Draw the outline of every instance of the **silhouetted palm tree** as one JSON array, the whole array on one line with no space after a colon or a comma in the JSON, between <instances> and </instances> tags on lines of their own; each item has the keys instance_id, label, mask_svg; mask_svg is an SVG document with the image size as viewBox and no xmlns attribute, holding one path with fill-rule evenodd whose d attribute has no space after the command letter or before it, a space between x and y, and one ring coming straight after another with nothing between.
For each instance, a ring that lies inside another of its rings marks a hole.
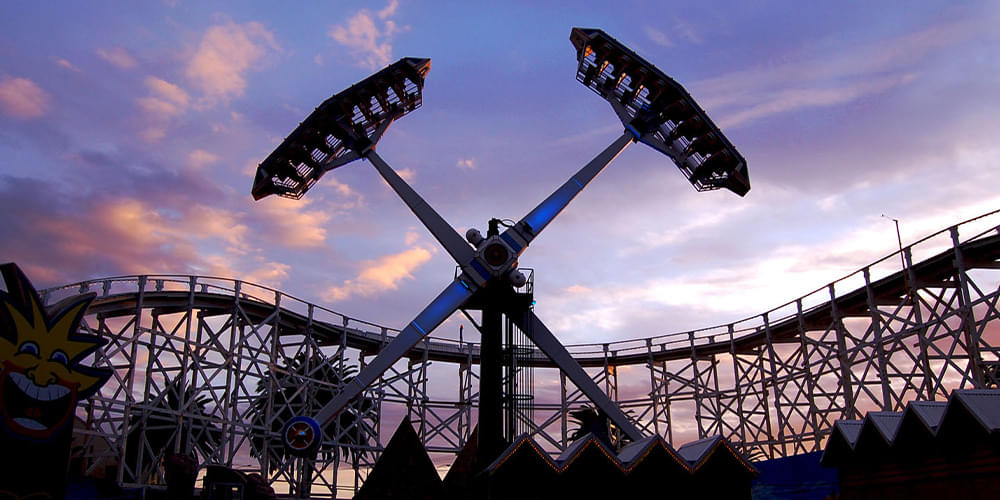
<instances>
[{"instance_id":1,"label":"silhouetted palm tree","mask_svg":"<svg viewBox=\"0 0 1000 500\"><path fill-rule=\"evenodd\" d=\"M575 441L593 433L596 438L610 447L610 439L608 429L608 417L603 413L591 407L585 407L569 412L569 414L574 423L577 427L569 438L571 442Z\"/></svg>"},{"instance_id":2,"label":"silhouetted palm tree","mask_svg":"<svg viewBox=\"0 0 1000 500\"><path fill-rule=\"evenodd\" d=\"M742 445L737 445L737 447L747 459L753 462L758 462L763 461L769 459L761 447L750 447L744 444Z\"/></svg>"},{"instance_id":3,"label":"silhouetted palm tree","mask_svg":"<svg viewBox=\"0 0 1000 500\"><path fill-rule=\"evenodd\" d=\"M307 366L305 354L300 354L289 361L286 366L267 371L257 384L257 395L251 405L252 423L255 430L252 440L251 455L261 459L266 448L271 449L271 459L268 473L276 468L291 454L284 447L281 437L281 431L288 420L299 415L310 416L328 403L340 392L339 388L353 379L358 369L353 366L340 367L317 355L313 356ZM346 458L353 461L367 453L356 447L370 445L375 433L373 418L367 416L374 405L370 398L361 397L346 408L333 420L323 428L324 441L334 440L338 428L350 430L339 438L340 449ZM323 443L318 452L324 459L329 459L338 451L337 447ZM267 422L267 408L269 399L271 403L271 420ZM261 428L266 429L264 434L256 430ZM320 380L321 384L309 381Z\"/></svg>"},{"instance_id":4,"label":"silhouetted palm tree","mask_svg":"<svg viewBox=\"0 0 1000 500\"><path fill-rule=\"evenodd\" d=\"M569 436L569 441L573 442L590 434L594 434L597 439L612 449L619 449L630 441L629 437L619 433L611 433L612 427L609 417L604 411L587 406L568 412L577 427L571 436Z\"/></svg>"},{"instance_id":5,"label":"silhouetted palm tree","mask_svg":"<svg viewBox=\"0 0 1000 500\"><path fill-rule=\"evenodd\" d=\"M133 482L138 479L149 477L151 473L161 466L163 459L174 450L175 438L180 440L179 450L183 453L191 453L198 461L209 455L221 444L222 431L209 421L210 416L205 408L211 397L199 393L200 389L192 385L182 389L184 380L177 378L172 381L167 378L163 390L145 400L134 408L129 420L124 461L126 482ZM178 426L178 414L181 410L182 396L188 407ZM136 470L140 457L142 461L141 470Z\"/></svg>"}]
</instances>

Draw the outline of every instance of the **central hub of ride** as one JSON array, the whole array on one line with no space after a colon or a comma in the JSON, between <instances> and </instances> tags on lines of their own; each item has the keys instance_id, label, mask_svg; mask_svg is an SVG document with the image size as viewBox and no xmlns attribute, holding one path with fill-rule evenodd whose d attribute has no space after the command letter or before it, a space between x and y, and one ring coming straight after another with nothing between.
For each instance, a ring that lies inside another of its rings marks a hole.
<instances>
[{"instance_id":1,"label":"central hub of ride","mask_svg":"<svg viewBox=\"0 0 1000 500\"><path fill-rule=\"evenodd\" d=\"M491 237L497 241L492 241L486 244L482 251L482 256L488 265L496 269L503 269L510 260L510 252L506 245L499 241L499 237Z\"/></svg>"},{"instance_id":2,"label":"central hub of ride","mask_svg":"<svg viewBox=\"0 0 1000 500\"><path fill-rule=\"evenodd\" d=\"M526 282L526 276L517 269L519 252L515 250L515 247L523 249L526 244L517 241L516 237L506 233L501 235L499 231L499 225L511 226L503 220L494 218L489 221L488 235L484 238L478 229L472 228L466 232L466 240L476 248L475 259L472 265L475 269L477 264L483 267L492 278L486 281L500 280L510 284L515 288L521 288Z\"/></svg>"}]
</instances>

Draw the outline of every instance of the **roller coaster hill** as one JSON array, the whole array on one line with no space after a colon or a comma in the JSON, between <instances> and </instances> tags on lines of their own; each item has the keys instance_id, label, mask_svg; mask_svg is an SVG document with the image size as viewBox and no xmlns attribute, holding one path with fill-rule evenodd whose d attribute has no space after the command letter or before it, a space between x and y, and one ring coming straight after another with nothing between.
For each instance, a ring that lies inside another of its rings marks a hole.
<instances>
[{"instance_id":1,"label":"roller coaster hill","mask_svg":"<svg viewBox=\"0 0 1000 500\"><path fill-rule=\"evenodd\" d=\"M235 280L199 276L145 275L97 279L44 290L41 295L48 306L82 293L97 292L80 328L108 340L106 348L93 354L93 366L113 369L114 377L77 410L78 463L91 474L107 471L123 486L164 484L162 468L149 466L177 444L198 443L197 434L216 429L213 446L202 451L201 461L259 472L280 491L307 478L316 493L355 490L365 478L402 414L409 415L423 444L440 463L449 462L468 440L476 419L479 344L431 336L422 341L365 392L352 427L339 429L309 466L285 459L270 440L253 440L274 430L253 413L263 405L274 416L290 410L297 414L318 410L314 398L289 397L286 391L259 391L261 380L317 391L339 389L316 368L320 363L349 373L390 341L397 332L391 328L353 318L269 288ZM996 388L1000 377L1000 306L1000 210L949 227L780 307L734 322L701 329L625 341L567 346L573 357L646 434L658 434L673 443L715 435L727 437L746 454L761 460L821 450L837 419L859 419L867 410L902 411L909 401L944 401L954 389ZM515 424L555 456L570 444L574 424L567 414L587 402L542 353L522 347L518 355ZM173 408L156 401L179 378L197 394ZM168 427L169 446L152 441ZM542 382L558 390L531 390Z\"/></svg>"}]
</instances>

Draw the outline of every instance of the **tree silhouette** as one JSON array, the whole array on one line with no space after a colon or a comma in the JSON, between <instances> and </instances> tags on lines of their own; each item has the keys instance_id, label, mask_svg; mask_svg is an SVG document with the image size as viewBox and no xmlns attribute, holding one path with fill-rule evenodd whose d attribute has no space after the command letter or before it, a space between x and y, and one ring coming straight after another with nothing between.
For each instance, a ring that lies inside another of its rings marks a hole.
<instances>
[{"instance_id":1,"label":"tree silhouette","mask_svg":"<svg viewBox=\"0 0 1000 500\"><path fill-rule=\"evenodd\" d=\"M145 400L134 408L129 420L124 460L126 482L134 482L139 479L148 477L161 466L165 456L174 450L175 438L180 440L178 449L183 453L192 453L196 459L201 460L210 455L221 443L222 431L208 420L212 418L205 408L211 397L200 393L200 389L193 385L183 388L183 379L177 378L172 381L167 378L163 390ZM178 421L183 399L187 407ZM142 465L138 465L141 457Z\"/></svg>"},{"instance_id":2,"label":"tree silhouette","mask_svg":"<svg viewBox=\"0 0 1000 500\"><path fill-rule=\"evenodd\" d=\"M577 410L570 411L569 414L574 423L577 427L568 440L573 442L590 434L594 434L597 439L610 447L611 444L608 429L608 417L604 413L594 409L595 408L585 406Z\"/></svg>"},{"instance_id":3,"label":"tree silhouette","mask_svg":"<svg viewBox=\"0 0 1000 500\"><path fill-rule=\"evenodd\" d=\"M309 359L303 354L299 354L284 366L268 370L257 384L257 394L251 404L251 421L254 431L251 441L251 455L262 459L266 449L270 449L269 473L274 470L292 454L284 447L281 437L282 429L288 420L299 415L310 416L328 403L340 392L340 388L354 378L358 368L351 366L338 366L316 354ZM323 428L323 441L318 452L324 459L330 459L338 450L338 446L331 446L328 442L336 440L345 457L354 462L367 452L359 448L370 444L375 434L373 418L368 416L375 403L370 398L360 397L341 412ZM349 431L337 439L337 429ZM269 422L267 412L271 400L271 413Z\"/></svg>"},{"instance_id":4,"label":"tree silhouette","mask_svg":"<svg viewBox=\"0 0 1000 500\"><path fill-rule=\"evenodd\" d=\"M611 449L619 449L628 443L631 440L623 434L612 432L613 427L607 414L600 410L589 406L585 406L579 409L569 412L570 417L577 426L573 434L569 437L569 441L572 442L591 434Z\"/></svg>"}]
</instances>

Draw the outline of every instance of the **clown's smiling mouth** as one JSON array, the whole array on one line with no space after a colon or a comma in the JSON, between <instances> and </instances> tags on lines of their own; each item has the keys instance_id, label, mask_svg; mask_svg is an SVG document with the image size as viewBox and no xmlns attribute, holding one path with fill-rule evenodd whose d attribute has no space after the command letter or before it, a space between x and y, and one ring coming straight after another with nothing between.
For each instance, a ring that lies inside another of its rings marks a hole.
<instances>
[{"instance_id":1,"label":"clown's smiling mouth","mask_svg":"<svg viewBox=\"0 0 1000 500\"><path fill-rule=\"evenodd\" d=\"M3 415L8 427L16 433L25 434L35 437L47 437L65 422L75 405L74 391L69 387L57 383L46 386L39 386L23 373L16 371L7 371L0 384L0 397L3 401Z\"/></svg>"}]
</instances>

